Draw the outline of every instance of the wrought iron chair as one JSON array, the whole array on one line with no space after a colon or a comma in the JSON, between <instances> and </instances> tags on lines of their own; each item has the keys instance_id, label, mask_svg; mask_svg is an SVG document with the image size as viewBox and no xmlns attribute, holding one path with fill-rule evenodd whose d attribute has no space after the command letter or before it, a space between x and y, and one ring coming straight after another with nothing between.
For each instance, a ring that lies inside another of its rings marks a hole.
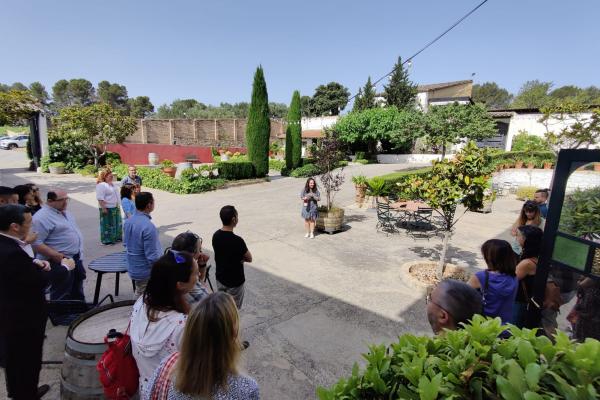
<instances>
[{"instance_id":1,"label":"wrought iron chair","mask_svg":"<svg viewBox=\"0 0 600 400\"><path fill-rule=\"evenodd\" d=\"M377 200L376 203L376 208L378 221L376 227L377 231L381 230L387 233L386 234L398 232L397 226L398 222L398 219L388 203Z\"/></svg>"},{"instance_id":2,"label":"wrought iron chair","mask_svg":"<svg viewBox=\"0 0 600 400\"><path fill-rule=\"evenodd\" d=\"M420 208L413 212L411 221L407 225L407 233L415 239L420 238L425 238L429 240L432 235L436 233L437 229L433 222L433 208Z\"/></svg>"}]
</instances>

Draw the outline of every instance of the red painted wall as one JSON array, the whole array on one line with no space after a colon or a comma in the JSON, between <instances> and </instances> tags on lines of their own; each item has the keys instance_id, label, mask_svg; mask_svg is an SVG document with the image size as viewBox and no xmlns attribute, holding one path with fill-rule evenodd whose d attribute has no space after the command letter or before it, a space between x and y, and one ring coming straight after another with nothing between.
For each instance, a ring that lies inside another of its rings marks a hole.
<instances>
[{"instance_id":1,"label":"red painted wall","mask_svg":"<svg viewBox=\"0 0 600 400\"><path fill-rule=\"evenodd\" d=\"M192 155L201 163L209 163L213 161L210 147L194 146L166 145L162 144L112 144L108 146L108 151L119 153L124 164L148 165L148 153L157 153L160 161L168 159L176 163L183 162ZM233 153L237 152L246 153L246 148L227 148Z\"/></svg>"}]
</instances>

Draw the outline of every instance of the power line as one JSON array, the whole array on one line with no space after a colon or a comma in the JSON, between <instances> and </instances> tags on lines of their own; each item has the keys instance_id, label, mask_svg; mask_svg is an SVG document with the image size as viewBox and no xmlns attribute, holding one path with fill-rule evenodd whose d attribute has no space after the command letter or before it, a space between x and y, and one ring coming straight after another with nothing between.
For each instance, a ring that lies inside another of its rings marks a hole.
<instances>
[{"instance_id":1,"label":"power line","mask_svg":"<svg viewBox=\"0 0 600 400\"><path fill-rule=\"evenodd\" d=\"M380 78L373 83L372 83L371 87L375 88L377 84L395 72L398 68L402 68L405 64L410 62L417 56L436 42L448 33L482 6L490 0L484 0L448 28L445 31L429 42L417 52L407 59L400 65L396 67L390 72ZM348 100L350 101L355 98L359 94L357 93Z\"/></svg>"}]
</instances>

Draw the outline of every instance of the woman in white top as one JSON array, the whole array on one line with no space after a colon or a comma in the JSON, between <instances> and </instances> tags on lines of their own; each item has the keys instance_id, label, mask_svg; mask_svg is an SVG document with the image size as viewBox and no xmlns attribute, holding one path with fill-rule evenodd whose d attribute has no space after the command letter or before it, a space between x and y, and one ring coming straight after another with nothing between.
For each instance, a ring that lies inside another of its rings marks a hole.
<instances>
[{"instance_id":1,"label":"woman in white top","mask_svg":"<svg viewBox=\"0 0 600 400\"><path fill-rule=\"evenodd\" d=\"M102 245L110 245L122 241L122 221L119 204L119 194L113 182L114 177L112 173L109 169L103 169L98 174L96 192L96 197L99 204L100 226L100 237Z\"/></svg>"},{"instance_id":2,"label":"woman in white top","mask_svg":"<svg viewBox=\"0 0 600 400\"><path fill-rule=\"evenodd\" d=\"M148 382L159 365L162 359L179 350L181 337L190 308L185 298L187 294L194 286L198 278L198 266L194 256L187 252L179 252L170 250L153 264L150 278L143 296L138 299L134 305L130 323L130 334L133 354L139 370L140 378L140 398L146 398Z\"/></svg>"}]
</instances>

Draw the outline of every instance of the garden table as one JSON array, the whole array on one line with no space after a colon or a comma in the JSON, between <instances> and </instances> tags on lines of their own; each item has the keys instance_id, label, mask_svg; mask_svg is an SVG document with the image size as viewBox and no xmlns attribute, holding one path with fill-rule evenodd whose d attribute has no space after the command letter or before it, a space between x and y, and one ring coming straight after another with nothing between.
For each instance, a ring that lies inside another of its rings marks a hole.
<instances>
[{"instance_id":1,"label":"garden table","mask_svg":"<svg viewBox=\"0 0 600 400\"><path fill-rule=\"evenodd\" d=\"M119 292L119 278L121 273L127 273L126 251L121 252L113 253L98 258L90 262L88 268L97 273L97 277L93 303L94 305L98 303L103 274L108 273L116 273L115 288L115 296L118 296Z\"/></svg>"}]
</instances>

